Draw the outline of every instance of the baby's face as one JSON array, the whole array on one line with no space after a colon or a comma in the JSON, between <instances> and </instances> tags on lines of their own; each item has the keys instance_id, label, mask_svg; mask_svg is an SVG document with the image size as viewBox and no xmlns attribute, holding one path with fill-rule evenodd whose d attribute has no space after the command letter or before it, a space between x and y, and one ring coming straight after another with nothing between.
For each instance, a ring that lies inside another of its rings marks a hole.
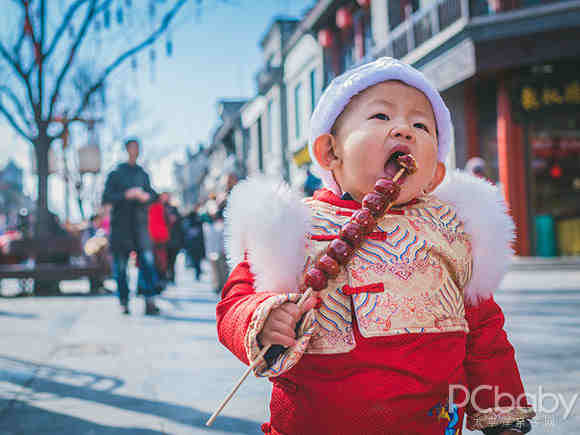
<instances>
[{"instance_id":1,"label":"baby's face","mask_svg":"<svg viewBox=\"0 0 580 435\"><path fill-rule=\"evenodd\" d=\"M335 125L336 153L340 160L333 172L343 192L348 192L360 202L363 196L372 190L377 179L381 177L393 178L395 165L388 162L399 153L411 153L417 161L418 171L406 179L402 187L400 195L396 203L404 203L420 195L423 189L428 189L434 177L438 161L437 156L438 147L435 117L429 100L422 92L399 81L386 81L370 87L353 98L338 119Z\"/></svg>"}]
</instances>

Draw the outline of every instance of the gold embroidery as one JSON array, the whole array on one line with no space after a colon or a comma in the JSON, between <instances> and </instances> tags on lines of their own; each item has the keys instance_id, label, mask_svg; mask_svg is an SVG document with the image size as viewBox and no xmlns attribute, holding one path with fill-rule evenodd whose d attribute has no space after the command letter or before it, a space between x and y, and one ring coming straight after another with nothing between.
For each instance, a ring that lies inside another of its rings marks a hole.
<instances>
[{"instance_id":1,"label":"gold embroidery","mask_svg":"<svg viewBox=\"0 0 580 435\"><path fill-rule=\"evenodd\" d=\"M359 329L364 337L378 337L405 333L468 332L462 289L471 276L471 247L462 225L452 208L432 197L407 208L404 215L387 215L378 222L377 231L386 233L385 240L366 240L343 272L319 295L322 299L322 305L315 313L316 329L306 353L342 353L350 351L355 346L352 328L351 299ZM341 208L310 199L305 202L313 209L313 235L336 235L341 227L349 218ZM386 290L382 293L360 293L349 296L342 291L343 286L360 287L381 282ZM310 241L308 249L309 261L318 256L326 247L329 241Z\"/></svg>"}]
</instances>

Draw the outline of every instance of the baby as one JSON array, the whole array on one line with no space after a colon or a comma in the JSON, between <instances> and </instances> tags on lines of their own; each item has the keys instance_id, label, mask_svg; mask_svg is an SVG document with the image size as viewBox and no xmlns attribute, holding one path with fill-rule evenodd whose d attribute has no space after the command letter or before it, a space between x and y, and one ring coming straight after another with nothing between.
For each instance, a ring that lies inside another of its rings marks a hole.
<instances>
[{"instance_id":1,"label":"baby","mask_svg":"<svg viewBox=\"0 0 580 435\"><path fill-rule=\"evenodd\" d=\"M219 340L245 363L255 359L265 345L274 345L255 374L272 380L271 421L261 426L265 434L460 434L466 412L468 428L490 434L528 433L534 412L527 404L512 348L503 329L504 315L492 296L510 259L513 227L498 193L492 185L461 173L446 174L445 159L452 140L451 116L437 90L416 69L390 58L382 58L338 76L325 91L311 119L310 155L325 187L301 203L293 203L284 191L274 200L271 192L254 180L236 187L228 205L229 255L234 267L217 308ZM296 304L307 284L300 277L320 260L348 222L360 215L361 201L379 179L392 179L399 168L397 158L408 153L415 158L418 170L400 180L400 194L386 214L375 216L376 224L344 265L328 276L327 285L300 307ZM305 251L293 256L296 247L305 245ZM262 207L260 214L247 210Z\"/></svg>"}]
</instances>

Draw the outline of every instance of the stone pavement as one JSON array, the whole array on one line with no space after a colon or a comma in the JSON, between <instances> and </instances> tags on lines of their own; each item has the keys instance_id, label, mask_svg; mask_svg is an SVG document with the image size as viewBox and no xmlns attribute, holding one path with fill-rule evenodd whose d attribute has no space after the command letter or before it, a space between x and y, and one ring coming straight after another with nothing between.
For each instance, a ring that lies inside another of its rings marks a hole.
<instances>
[{"instance_id":1,"label":"stone pavement","mask_svg":"<svg viewBox=\"0 0 580 435\"><path fill-rule=\"evenodd\" d=\"M180 268L178 287L169 288L160 303L164 315L158 318L144 317L142 300L132 300L132 316L121 316L116 299L111 296L85 296L72 294L60 297L0 299L0 329L2 336L0 351L0 434L221 434L260 434L259 425L268 418L267 406L270 387L268 382L250 377L210 430L203 423L244 370L241 364L216 341L215 312L216 298L207 282L197 283L192 279L193 273ZM507 276L497 297L508 318L506 326L515 348L528 393L537 394L541 385L544 393L562 393L567 402L580 390L580 316L580 271L514 271ZM563 421L562 408L551 414L541 415L533 434L576 434L580 425L580 404L576 403L572 416ZM67 289L77 290L86 283L75 282L67 284ZM551 407L554 403L548 400L545 406Z\"/></svg>"}]
</instances>

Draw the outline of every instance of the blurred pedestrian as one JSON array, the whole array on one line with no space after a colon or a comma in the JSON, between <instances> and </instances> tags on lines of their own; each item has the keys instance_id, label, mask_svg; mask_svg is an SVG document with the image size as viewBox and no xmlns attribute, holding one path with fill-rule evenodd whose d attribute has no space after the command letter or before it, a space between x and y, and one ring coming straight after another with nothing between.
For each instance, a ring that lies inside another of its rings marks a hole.
<instances>
[{"instance_id":1,"label":"blurred pedestrian","mask_svg":"<svg viewBox=\"0 0 580 435\"><path fill-rule=\"evenodd\" d=\"M94 294L102 294L111 293L104 287L104 279L110 272L110 265L107 254L108 241L104 231L101 227L102 223L102 216L99 214L95 214L90 217L87 227L83 232L81 237L84 253L89 261L100 266L103 271L103 276L89 277L90 287L90 292Z\"/></svg>"},{"instance_id":2,"label":"blurred pedestrian","mask_svg":"<svg viewBox=\"0 0 580 435\"><path fill-rule=\"evenodd\" d=\"M167 280L167 243L169 240L169 230L167 220L166 222L165 208L164 204L167 199L167 194L163 193L159 195L158 200L152 203L149 209L149 233L153 243L154 261L156 273L155 285L154 286L157 293L162 292L165 288Z\"/></svg>"},{"instance_id":3,"label":"blurred pedestrian","mask_svg":"<svg viewBox=\"0 0 580 435\"><path fill-rule=\"evenodd\" d=\"M204 232L206 240L206 253L209 260L212 271L212 279L215 293L220 293L226 281L229 272L228 271L225 253L224 234L224 229L223 208L215 210L210 210L211 222L204 223Z\"/></svg>"},{"instance_id":4,"label":"blurred pedestrian","mask_svg":"<svg viewBox=\"0 0 580 435\"><path fill-rule=\"evenodd\" d=\"M159 315L159 310L155 304L154 297L154 260L151 241L148 229L148 205L158 197L151 187L149 177L143 168L136 163L139 155L139 142L135 139L130 139L125 142L125 147L128 154L128 161L119 165L107 178L103 198L103 203L112 204L110 241L114 264L114 273L117 283L120 303L125 314L129 314L129 292L127 276L127 266L131 251L136 251L138 258L139 269L143 276L144 288L141 289L145 297L145 315Z\"/></svg>"},{"instance_id":5,"label":"blurred pedestrian","mask_svg":"<svg viewBox=\"0 0 580 435\"><path fill-rule=\"evenodd\" d=\"M167 243L167 280L173 284L175 284L175 265L177 256L183 247L184 245L184 235L182 218L177 208L171 202L171 194L165 191L166 197L166 201L164 202L165 212L165 219L169 228L169 239Z\"/></svg>"},{"instance_id":6,"label":"blurred pedestrian","mask_svg":"<svg viewBox=\"0 0 580 435\"><path fill-rule=\"evenodd\" d=\"M202 273L201 265L201 261L205 256L205 240L202 220L198 212L200 207L198 204L186 217L184 221L185 243L185 247L188 260L195 271L196 280L199 281Z\"/></svg>"}]
</instances>

